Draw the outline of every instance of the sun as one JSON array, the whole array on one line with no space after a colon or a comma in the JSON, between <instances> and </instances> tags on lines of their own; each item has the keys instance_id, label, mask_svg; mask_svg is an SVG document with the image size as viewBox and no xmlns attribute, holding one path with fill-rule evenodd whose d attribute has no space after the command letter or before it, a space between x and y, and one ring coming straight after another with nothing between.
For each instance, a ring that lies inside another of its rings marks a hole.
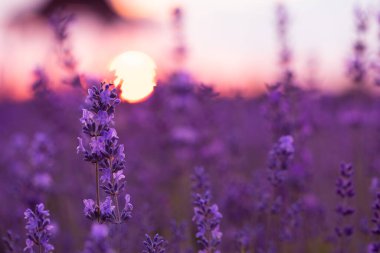
<instances>
[{"instance_id":1,"label":"sun","mask_svg":"<svg viewBox=\"0 0 380 253\"><path fill-rule=\"evenodd\" d=\"M127 51L115 57L111 63L109 67L109 71L114 71L116 77L114 82L117 87L121 83L121 98L131 103L135 103L145 101L153 91L156 84L155 80L156 74L156 65L153 59L144 53L137 51Z\"/></svg>"}]
</instances>

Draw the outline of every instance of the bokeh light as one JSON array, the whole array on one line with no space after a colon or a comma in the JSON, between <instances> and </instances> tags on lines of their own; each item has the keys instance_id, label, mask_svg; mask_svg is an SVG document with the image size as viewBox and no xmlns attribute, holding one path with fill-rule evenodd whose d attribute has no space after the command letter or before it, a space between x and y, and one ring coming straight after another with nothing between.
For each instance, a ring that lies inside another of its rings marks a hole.
<instances>
[{"instance_id":1,"label":"bokeh light","mask_svg":"<svg viewBox=\"0 0 380 253\"><path fill-rule=\"evenodd\" d=\"M117 56L112 62L109 67L110 71L114 71L116 78L114 82L117 85L121 84L122 98L131 103L141 102L147 98L153 91L155 84L156 69L156 65L152 58L146 54L138 51L127 51Z\"/></svg>"}]
</instances>

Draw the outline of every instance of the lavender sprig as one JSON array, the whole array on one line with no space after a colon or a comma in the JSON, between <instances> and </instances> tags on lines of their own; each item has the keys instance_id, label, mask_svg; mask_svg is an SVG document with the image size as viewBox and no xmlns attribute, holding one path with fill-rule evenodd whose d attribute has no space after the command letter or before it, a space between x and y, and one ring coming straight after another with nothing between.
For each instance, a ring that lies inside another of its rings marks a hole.
<instances>
[{"instance_id":1,"label":"lavender sprig","mask_svg":"<svg viewBox=\"0 0 380 253\"><path fill-rule=\"evenodd\" d=\"M114 252L112 248L110 246L106 239L109 233L109 231L107 225L103 224L93 224L91 229L91 233L85 244L84 249L81 253L110 253Z\"/></svg>"},{"instance_id":2,"label":"lavender sprig","mask_svg":"<svg viewBox=\"0 0 380 253\"><path fill-rule=\"evenodd\" d=\"M147 234L145 234L146 239L145 240L143 243L144 245L144 251L143 249L142 253L165 253L166 249L165 250L166 244L166 242L163 237L158 234L155 235L153 239Z\"/></svg>"},{"instance_id":3,"label":"lavender sprig","mask_svg":"<svg viewBox=\"0 0 380 253\"><path fill-rule=\"evenodd\" d=\"M353 198L355 194L353 186L353 168L351 164L347 163L342 163L340 166L340 174L338 179L336 183L336 191L341 200L340 204L337 205L336 211L339 217L338 223L335 229L335 234L339 237L339 241L338 251L341 253L346 252L345 247L347 247L348 240L352 235L354 231L353 227L349 223L349 217L352 216L355 210L349 203L349 200Z\"/></svg>"},{"instance_id":4,"label":"lavender sprig","mask_svg":"<svg viewBox=\"0 0 380 253\"><path fill-rule=\"evenodd\" d=\"M24 213L27 223L25 227L27 231L26 235L27 237L26 242L26 246L24 251L28 251L32 253L36 252L34 248L39 248L38 252L43 253L41 252L48 253L54 251L54 246L49 243L52 234L51 232L53 227L50 223L49 215L50 217L49 210L44 210L44 204L41 203L36 205L35 210L27 209Z\"/></svg>"},{"instance_id":5,"label":"lavender sprig","mask_svg":"<svg viewBox=\"0 0 380 253\"><path fill-rule=\"evenodd\" d=\"M46 73L44 69L40 68L36 68L34 71L35 80L33 84L32 85L32 91L35 98L39 98L39 99L43 98L45 99L50 95L51 91L50 87L49 86L49 81Z\"/></svg>"},{"instance_id":6,"label":"lavender sprig","mask_svg":"<svg viewBox=\"0 0 380 253\"><path fill-rule=\"evenodd\" d=\"M273 133L274 138L277 140L281 136L290 134L293 130L294 126L289 120L290 106L289 102L285 94L284 87L283 83L277 83L273 85L267 85L267 95L268 101L263 109L264 109L265 117L267 118Z\"/></svg>"},{"instance_id":7,"label":"lavender sprig","mask_svg":"<svg viewBox=\"0 0 380 253\"><path fill-rule=\"evenodd\" d=\"M280 52L279 63L287 70L289 64L291 60L291 52L288 43L288 37L287 39L288 33L289 17L287 7L283 4L278 4L276 7L276 26L279 40L281 45Z\"/></svg>"},{"instance_id":8,"label":"lavender sprig","mask_svg":"<svg viewBox=\"0 0 380 253\"><path fill-rule=\"evenodd\" d=\"M197 241L200 247L199 253L216 253L220 252L218 248L221 242L222 234L220 230L220 223L222 218L222 214L219 211L217 204L211 204L211 193L208 188L208 184L207 177L203 168L201 167L197 167L192 178L193 180L193 195L194 215L192 220L194 221L197 227L197 231L196 235Z\"/></svg>"},{"instance_id":9,"label":"lavender sprig","mask_svg":"<svg viewBox=\"0 0 380 253\"><path fill-rule=\"evenodd\" d=\"M294 151L295 151L293 143L293 137L289 135L281 136L277 142L273 146L268 156L268 168L269 174L268 179L273 186L278 187L284 180L285 174L289 167L292 160L294 156Z\"/></svg>"},{"instance_id":10,"label":"lavender sprig","mask_svg":"<svg viewBox=\"0 0 380 253\"><path fill-rule=\"evenodd\" d=\"M130 202L130 194L125 194L125 205L124 209L120 210L119 203L119 196L125 185L123 170L125 166L125 161L124 146L118 143L119 138L116 131L113 127L113 120L116 105L120 103L117 92L115 88L111 89L111 85L107 84L102 84L100 88L94 87L89 89L86 101L87 109L83 109L83 115L80 120L83 125L83 132L87 139L85 140L79 137L79 145L77 148L78 153L82 153L85 161L95 164L96 200L88 199L83 200L85 206L84 210L85 216L92 220L97 220L100 222L120 223L131 218L131 214L133 206ZM103 189L107 196L102 202L100 199L100 189Z\"/></svg>"},{"instance_id":11,"label":"lavender sprig","mask_svg":"<svg viewBox=\"0 0 380 253\"><path fill-rule=\"evenodd\" d=\"M380 251L380 193L379 191L376 195L376 198L372 206L372 211L373 213L371 221L372 221L373 227L371 231L374 237L377 238L376 242L373 242L368 245L367 253L379 253Z\"/></svg>"},{"instance_id":12,"label":"lavender sprig","mask_svg":"<svg viewBox=\"0 0 380 253\"><path fill-rule=\"evenodd\" d=\"M349 62L348 67L348 75L351 79L353 83L360 85L364 83L367 75L367 71L366 67L367 67L366 57L367 47L364 38L368 30L368 16L361 8L357 7L354 11L355 19L355 24L357 37L354 43L352 48L353 52L352 58Z\"/></svg>"},{"instance_id":13,"label":"lavender sprig","mask_svg":"<svg viewBox=\"0 0 380 253\"><path fill-rule=\"evenodd\" d=\"M69 78L64 78L63 83L69 84L75 87L81 87L81 76L77 72L77 62L68 43L68 29L70 24L74 21L75 17L73 13L68 12L63 9L59 9L52 14L49 18L49 23L53 31L58 45L57 52L59 58L59 62L65 69L69 73Z\"/></svg>"},{"instance_id":14,"label":"lavender sprig","mask_svg":"<svg viewBox=\"0 0 380 253\"><path fill-rule=\"evenodd\" d=\"M380 65L379 61L380 57L380 48L378 48L377 51L377 55L373 62L371 62L371 66L374 72L374 79L373 81L376 86L380 86ZM377 28L377 34L378 44L379 46L380 36L380 12L379 10L376 14Z\"/></svg>"},{"instance_id":15,"label":"lavender sprig","mask_svg":"<svg viewBox=\"0 0 380 253\"><path fill-rule=\"evenodd\" d=\"M14 234L12 231L8 230L5 237L4 235L2 238L2 240L5 248L5 252L8 253L14 253L22 251L18 248L19 239L20 239L18 235Z\"/></svg>"}]
</instances>

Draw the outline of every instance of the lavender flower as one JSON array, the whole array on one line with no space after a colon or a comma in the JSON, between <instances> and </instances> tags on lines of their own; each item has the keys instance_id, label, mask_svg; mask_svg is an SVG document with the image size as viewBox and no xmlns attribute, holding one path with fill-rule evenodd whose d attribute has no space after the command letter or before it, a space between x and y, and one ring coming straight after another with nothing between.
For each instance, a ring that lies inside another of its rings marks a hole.
<instances>
[{"instance_id":1,"label":"lavender flower","mask_svg":"<svg viewBox=\"0 0 380 253\"><path fill-rule=\"evenodd\" d=\"M283 4L278 4L276 7L276 11L277 31L279 39L281 44L280 59L280 64L285 66L286 68L289 63L290 63L291 59L291 54L290 50L288 46L287 37L288 31L289 17L287 9L285 5Z\"/></svg>"},{"instance_id":2,"label":"lavender flower","mask_svg":"<svg viewBox=\"0 0 380 253\"><path fill-rule=\"evenodd\" d=\"M243 228L242 230L238 231L235 235L235 240L236 250L240 252L247 252L248 248L249 248L251 232L250 229Z\"/></svg>"},{"instance_id":3,"label":"lavender flower","mask_svg":"<svg viewBox=\"0 0 380 253\"><path fill-rule=\"evenodd\" d=\"M177 7L172 10L172 24L174 35L174 40L175 46L173 50L173 60L174 60L176 64L178 64L180 68L182 68L186 59L187 51L187 47L185 38L184 33L184 20L183 9L179 7Z\"/></svg>"},{"instance_id":4,"label":"lavender flower","mask_svg":"<svg viewBox=\"0 0 380 253\"><path fill-rule=\"evenodd\" d=\"M289 168L291 160L292 161L294 154L293 137L289 135L280 137L278 141L274 145L269 153L268 160L269 180L273 186L278 186L284 179L285 173Z\"/></svg>"},{"instance_id":5,"label":"lavender flower","mask_svg":"<svg viewBox=\"0 0 380 253\"><path fill-rule=\"evenodd\" d=\"M374 79L373 81L376 86L380 86L380 61L379 63L380 55L380 48L378 48L377 51L377 55L375 59L371 63L371 67L374 72ZM377 27L377 33L378 43L379 45L380 37L380 11L377 11L376 15Z\"/></svg>"},{"instance_id":6,"label":"lavender flower","mask_svg":"<svg viewBox=\"0 0 380 253\"><path fill-rule=\"evenodd\" d=\"M276 18L277 32L280 46L279 59L279 63L281 68L282 74L281 80L284 84L285 88L289 88L292 84L293 76L293 72L290 67L291 62L292 58L292 53L289 45L288 38L289 15L286 6L283 4L278 4L276 8Z\"/></svg>"},{"instance_id":7,"label":"lavender flower","mask_svg":"<svg viewBox=\"0 0 380 253\"><path fill-rule=\"evenodd\" d=\"M292 131L293 127L289 119L290 107L289 102L285 94L284 90L283 83L275 83L277 84L267 86L268 93L267 91L268 102L263 109L264 109L266 119L267 117L275 139L276 139L284 135L289 135Z\"/></svg>"},{"instance_id":8,"label":"lavender flower","mask_svg":"<svg viewBox=\"0 0 380 253\"><path fill-rule=\"evenodd\" d=\"M2 237L3 242L5 247L5 252L10 253L14 253L22 251L19 248L18 250L19 236L15 235L12 231L8 230L6 236Z\"/></svg>"},{"instance_id":9,"label":"lavender flower","mask_svg":"<svg viewBox=\"0 0 380 253\"><path fill-rule=\"evenodd\" d=\"M90 236L85 243L85 245L84 249L81 253L110 253L114 252L107 241L107 237L109 233L109 230L106 224L93 224L91 229L91 233Z\"/></svg>"},{"instance_id":10,"label":"lavender flower","mask_svg":"<svg viewBox=\"0 0 380 253\"><path fill-rule=\"evenodd\" d=\"M197 227L197 231L196 235L197 241L200 247L199 253L215 253L220 252L218 248L221 242L222 234L220 230L220 223L223 215L219 212L218 205L214 204L211 204L211 194L209 188L203 186L208 185L203 167L196 167L193 177L193 190L197 189L202 191L192 193L193 195L194 215L192 219L195 223Z\"/></svg>"},{"instance_id":11,"label":"lavender flower","mask_svg":"<svg viewBox=\"0 0 380 253\"><path fill-rule=\"evenodd\" d=\"M36 79L32 85L32 91L34 95L35 99L36 98L42 99L40 98L46 99L49 95L51 92L49 85L49 81L47 76L45 70L41 68L36 68L34 71L34 75Z\"/></svg>"},{"instance_id":12,"label":"lavender flower","mask_svg":"<svg viewBox=\"0 0 380 253\"><path fill-rule=\"evenodd\" d=\"M120 211L119 204L119 197L125 185L125 177L123 173L125 162L124 146L118 143L119 139L116 130L112 127L115 109L115 106L120 103L116 89L111 89L111 85L106 84L102 84L100 88L95 87L89 88L86 104L87 108L83 110L83 115L80 121L83 125L83 129L86 139L78 138L79 144L77 148L77 152L83 154L84 160L95 164L96 176L96 202L91 199L84 200L85 207L84 212L86 217L101 222L120 223L130 218L133 207L130 201L130 195L125 195L125 208ZM100 189L103 189L107 197L101 204L100 197Z\"/></svg>"},{"instance_id":13,"label":"lavender flower","mask_svg":"<svg viewBox=\"0 0 380 253\"><path fill-rule=\"evenodd\" d=\"M198 166L196 167L195 167L193 175L191 176L192 184L192 191L195 192L205 192L210 190L210 185L208 177L205 171L204 167Z\"/></svg>"},{"instance_id":14,"label":"lavender flower","mask_svg":"<svg viewBox=\"0 0 380 253\"><path fill-rule=\"evenodd\" d=\"M296 202L289 206L288 207L286 211L285 215L283 215L282 220L283 227L281 237L282 238L286 240L294 240L296 236L296 232L301 222L301 215L302 207L300 203Z\"/></svg>"},{"instance_id":15,"label":"lavender flower","mask_svg":"<svg viewBox=\"0 0 380 253\"><path fill-rule=\"evenodd\" d=\"M373 236L378 239L377 240L376 242L373 242L368 245L368 253L379 253L380 251L380 204L380 193L379 191L376 195L376 198L372 206L372 211L373 213L372 218L371 220L373 225L372 232Z\"/></svg>"},{"instance_id":16,"label":"lavender flower","mask_svg":"<svg viewBox=\"0 0 380 253\"><path fill-rule=\"evenodd\" d=\"M42 132L37 132L34 136L33 140L31 144L29 156L31 165L32 165L34 170L36 170L32 180L33 186L37 190L49 190L51 186L52 182L52 178L49 172L52 170L54 162L53 161L53 157L55 149L54 145L47 134Z\"/></svg>"},{"instance_id":17,"label":"lavender flower","mask_svg":"<svg viewBox=\"0 0 380 253\"><path fill-rule=\"evenodd\" d=\"M68 42L68 28L70 24L74 21L75 17L73 13L68 12L63 9L59 9L50 16L49 21L51 27L53 31L58 45L57 49L57 53L59 60L59 62L66 71L69 77L63 79L63 83L68 84L74 87L82 87L82 75L77 73L77 61L73 55L72 50Z\"/></svg>"},{"instance_id":18,"label":"lavender flower","mask_svg":"<svg viewBox=\"0 0 380 253\"><path fill-rule=\"evenodd\" d=\"M170 223L170 229L171 233L170 246L171 252L173 252L177 253L181 252L181 246L184 242L186 238L186 232L188 228L188 224L186 222L182 222L178 223L174 220L173 219Z\"/></svg>"},{"instance_id":19,"label":"lavender flower","mask_svg":"<svg viewBox=\"0 0 380 253\"><path fill-rule=\"evenodd\" d=\"M53 29L55 36L58 41L63 41L67 38L68 34L67 30L68 26L74 19L74 15L73 14L65 13L62 9L57 11L50 16L49 21L50 24Z\"/></svg>"},{"instance_id":20,"label":"lavender flower","mask_svg":"<svg viewBox=\"0 0 380 253\"><path fill-rule=\"evenodd\" d=\"M166 242L163 237L157 234L155 235L153 239L147 234L145 236L146 238L144 242L143 241L144 247L144 251L143 249L142 253L165 253Z\"/></svg>"},{"instance_id":21,"label":"lavender flower","mask_svg":"<svg viewBox=\"0 0 380 253\"><path fill-rule=\"evenodd\" d=\"M353 55L348 65L348 74L354 84L359 84L359 85L364 83L366 78L367 73L366 66L367 65L366 58L366 54L367 48L363 37L364 37L367 32L368 28L368 19L367 14L360 8L358 7L354 10L356 26L356 31L357 37L352 49L353 51Z\"/></svg>"},{"instance_id":22,"label":"lavender flower","mask_svg":"<svg viewBox=\"0 0 380 253\"><path fill-rule=\"evenodd\" d=\"M340 167L340 175L336 183L336 191L338 195L341 199L341 203L337 205L336 211L339 217L338 224L335 229L336 234L340 240L339 248L339 252L345 252L345 247L348 244L343 245L344 238L350 238L354 231L352 225L349 224L349 218L354 212L354 208L350 206L349 201L354 195L353 181L353 168L351 164L346 163L342 163Z\"/></svg>"},{"instance_id":23,"label":"lavender flower","mask_svg":"<svg viewBox=\"0 0 380 253\"><path fill-rule=\"evenodd\" d=\"M36 205L35 210L27 209L24 213L27 223L25 227L27 231L26 236L27 234L26 245L24 251L29 251L30 253L34 253L36 247L39 248L39 252L42 252L42 248L45 253L51 252L54 250L54 246L49 243L51 236L53 227L50 225L50 221L49 217L50 215L48 210L44 210L44 204L41 203Z\"/></svg>"}]
</instances>

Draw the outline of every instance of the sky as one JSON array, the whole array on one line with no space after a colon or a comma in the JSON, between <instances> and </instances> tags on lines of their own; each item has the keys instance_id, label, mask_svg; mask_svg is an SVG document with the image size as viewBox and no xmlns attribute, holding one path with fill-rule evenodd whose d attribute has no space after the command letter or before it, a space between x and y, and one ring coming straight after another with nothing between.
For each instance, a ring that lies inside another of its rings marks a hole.
<instances>
[{"instance_id":1,"label":"sky","mask_svg":"<svg viewBox=\"0 0 380 253\"><path fill-rule=\"evenodd\" d=\"M77 59L80 72L104 78L111 78L113 74L108 71L108 65L118 55L128 50L141 51L151 56L156 63L159 79L173 70L175 65L171 55L174 35L170 23L170 10L176 6L181 6L185 14L183 31L189 51L185 66L197 81L209 84L215 84L217 88L227 93L237 89L255 91L262 90L266 84L274 81L278 72L277 60L278 48L275 25L275 6L280 1L270 0L109 0L118 12L134 19L147 21L133 25L123 22L107 25L90 14L79 14L70 29L69 42ZM356 5L362 6L372 14L370 33L367 39L371 47L370 56L375 55L378 44L376 37L377 28L374 17L376 9L380 10L380 1L359 0L284 0L290 16L289 39L294 56L294 66L300 83L305 85L312 61L320 89L328 91L337 91L347 86L344 76L345 66L355 34L354 32L353 9ZM0 85L0 92L11 91L17 96L22 97L28 96L30 84L33 80L32 72L37 66L46 68L51 76L58 76L60 71L54 54L55 50L53 34L47 25L35 19L30 10L45 0L0 1ZM134 12L123 13L123 5Z\"/></svg>"}]
</instances>

